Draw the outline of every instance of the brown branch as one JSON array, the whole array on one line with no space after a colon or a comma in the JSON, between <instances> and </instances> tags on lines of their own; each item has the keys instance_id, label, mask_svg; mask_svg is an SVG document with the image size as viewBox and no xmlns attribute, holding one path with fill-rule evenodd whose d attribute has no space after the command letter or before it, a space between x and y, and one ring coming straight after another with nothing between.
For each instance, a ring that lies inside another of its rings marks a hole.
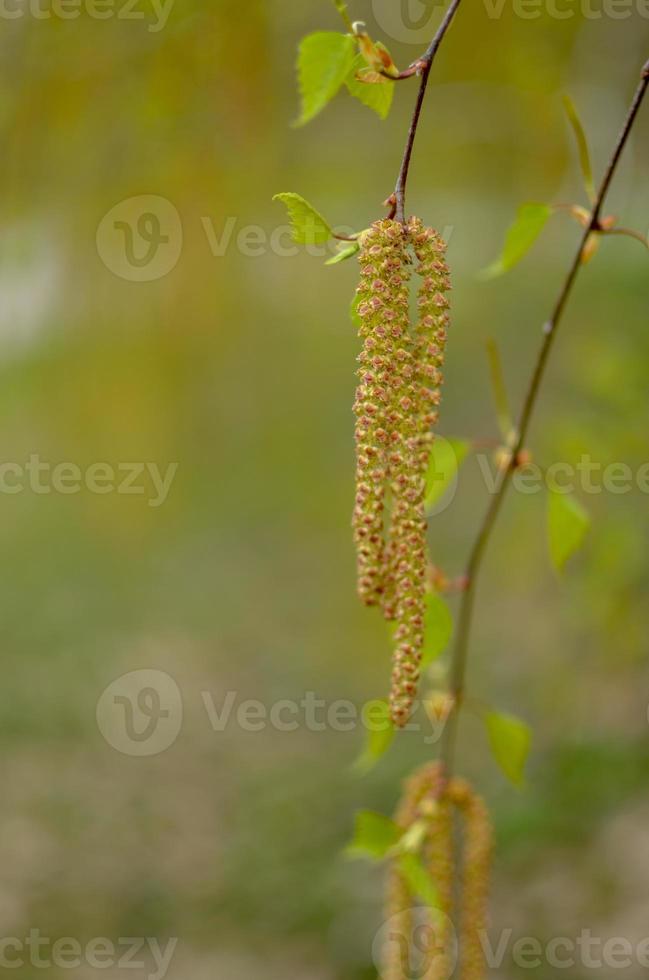
<instances>
[{"instance_id":1,"label":"brown branch","mask_svg":"<svg viewBox=\"0 0 649 980\"><path fill-rule=\"evenodd\" d=\"M421 78L419 90L410 126L403 158L394 193L394 211L392 215L398 221L405 223L405 195L413 149L431 70L437 52L451 24L462 0L452 0L444 18L428 49L423 56L411 65L407 71L400 75L404 78L411 77L416 74Z\"/></svg>"},{"instance_id":2,"label":"brown branch","mask_svg":"<svg viewBox=\"0 0 649 980\"><path fill-rule=\"evenodd\" d=\"M543 329L544 336L524 402L510 464L504 472L486 513L471 552L466 570L467 588L462 597L459 614L457 635L453 653L451 672L451 691L455 703L445 727L442 746L442 759L447 777L452 774L457 736L458 717L465 694L465 680L470 636L478 577L486 550L492 535L512 477L519 464L520 454L525 444L551 352L561 320L580 270L590 235L600 229L601 212L611 184L649 85L649 61L643 70L630 110L615 147L590 213L590 219L584 230L578 250L563 285L551 316Z\"/></svg>"}]
</instances>

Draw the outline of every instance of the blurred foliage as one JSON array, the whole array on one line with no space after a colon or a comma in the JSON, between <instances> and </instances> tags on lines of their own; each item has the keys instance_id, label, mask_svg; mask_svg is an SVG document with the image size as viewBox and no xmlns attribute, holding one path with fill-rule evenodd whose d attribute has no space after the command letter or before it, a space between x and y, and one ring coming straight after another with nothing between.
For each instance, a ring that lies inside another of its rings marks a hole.
<instances>
[{"instance_id":1,"label":"blurred foliage","mask_svg":"<svg viewBox=\"0 0 649 980\"><path fill-rule=\"evenodd\" d=\"M387 123L342 95L306 129L289 128L298 111L294 66L298 39L309 31L340 29L331 4L184 0L157 34L138 20L3 20L1 46L0 405L4 461L153 461L180 464L168 501L156 510L138 496L2 494L0 596L4 665L0 702L2 808L0 909L5 934L179 936L169 977L295 977L304 980L364 980L374 975L368 951L381 919L380 871L339 860L359 808L391 813L402 777L434 750L416 732L397 739L378 767L362 780L350 770L362 744L362 733L211 731L200 692L272 701L305 695L360 702L386 694L389 646L383 627L355 603L349 518L352 492L352 397L357 343L348 316L355 262L328 269L310 255L244 254L236 235L251 224L270 234L282 220L270 197L282 187L296 188L334 221L361 229L377 216L394 182L415 90L401 82ZM577 920L631 922L628 867L611 860L607 824L647 802L647 496L637 489L588 497L593 526L585 550L559 585L549 566L543 532L544 496L510 495L479 598L472 676L474 695L531 721L536 740L526 794L511 790L490 760L477 720L463 725L462 766L495 803L501 840L493 923L533 935ZM476 274L492 259L521 200L574 201L580 192L579 163L560 97L572 94L591 142L596 173L608 153L646 53L647 24L632 20L517 18L508 4L497 20L469 4L440 51L416 149L409 206L450 236L455 314L442 419L447 437L497 438L483 353L487 337L497 338L514 404L520 396L553 298L579 231L557 216L531 254L505 279L481 283ZM634 472L647 460L647 256L636 242L610 239L583 274L556 353L533 434L535 460L626 462ZM150 760L123 757L104 742L94 722L97 696L119 674L145 666L169 671L183 690L186 723L175 746ZM142 194L163 195L181 214L185 243L176 269L153 283L124 282L104 267L94 243L98 222L119 200ZM478 459L466 460L454 499L432 519L433 558L450 575L459 574L486 495ZM644 112L610 200L625 224L648 225L649 120ZM421 48L384 36L398 65L408 65ZM210 250L206 222L221 240L229 218L237 224L223 256ZM372 3L357 0L350 12L381 38ZM556 920L570 880L571 918Z\"/></svg>"}]
</instances>

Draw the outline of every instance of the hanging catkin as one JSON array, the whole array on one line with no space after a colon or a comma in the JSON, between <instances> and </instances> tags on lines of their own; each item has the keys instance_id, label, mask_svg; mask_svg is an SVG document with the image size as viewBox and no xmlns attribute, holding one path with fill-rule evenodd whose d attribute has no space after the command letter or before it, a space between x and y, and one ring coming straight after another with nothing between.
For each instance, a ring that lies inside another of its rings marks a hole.
<instances>
[{"instance_id":1,"label":"hanging catkin","mask_svg":"<svg viewBox=\"0 0 649 980\"><path fill-rule=\"evenodd\" d=\"M422 847L422 858L439 897L439 906L428 910L430 945L423 974L424 980L446 980L456 975L462 980L483 980L486 971L482 940L486 928L488 891L492 849L492 829L486 805L465 780L454 778L445 785L441 765L432 763L417 771L405 784L403 796L395 820L404 832L421 820L425 828ZM386 946L384 969L381 974L382 980L409 980L414 928L418 899L409 889L396 856L389 871L387 916L390 922L390 938ZM457 943L453 924L453 890L456 867L462 866L460 906ZM453 834L455 811L462 817L462 851L456 855ZM459 952L460 969L454 973Z\"/></svg>"},{"instance_id":2,"label":"hanging catkin","mask_svg":"<svg viewBox=\"0 0 649 980\"><path fill-rule=\"evenodd\" d=\"M362 237L360 253L361 274L358 295L359 334L363 341L363 349L359 357L359 378L354 407L356 415L356 494L353 523L357 554L359 595L366 604L373 605L379 601L384 587L384 512L389 452L393 434L389 420L398 376L394 369L399 363L395 353L408 333L408 277L405 228L397 222L386 220L375 223Z\"/></svg>"},{"instance_id":3,"label":"hanging catkin","mask_svg":"<svg viewBox=\"0 0 649 980\"><path fill-rule=\"evenodd\" d=\"M449 798L462 814L464 844L462 878L462 905L460 926L462 939L461 952L461 980L482 980L485 975L485 956L482 941L487 929L487 908L493 846L493 833L489 813L484 800L463 780L455 779L450 782L447 793Z\"/></svg>"},{"instance_id":4,"label":"hanging catkin","mask_svg":"<svg viewBox=\"0 0 649 980\"><path fill-rule=\"evenodd\" d=\"M425 486L433 435L431 429L437 420L448 319L448 302L443 294L450 288L444 242L434 230L425 228L419 219L411 219L407 226L391 220L378 221L362 236L360 253L361 277L358 289L358 311L363 349L360 355L359 381L354 408L356 414L357 480L353 523L357 554L359 595L367 605L381 603L385 617L396 622L390 705L392 721L398 728L406 724L417 692L424 639L427 555L426 551ZM409 311L409 284L411 260L410 248L418 261L419 282L416 323L411 329ZM392 505L389 521L385 515L387 494Z\"/></svg>"}]
</instances>

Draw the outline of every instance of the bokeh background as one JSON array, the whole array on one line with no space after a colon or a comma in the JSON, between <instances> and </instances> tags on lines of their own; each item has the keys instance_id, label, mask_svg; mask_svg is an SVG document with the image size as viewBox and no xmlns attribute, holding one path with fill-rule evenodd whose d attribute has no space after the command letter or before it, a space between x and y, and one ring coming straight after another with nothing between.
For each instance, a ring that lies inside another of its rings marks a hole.
<instances>
[{"instance_id":1,"label":"bokeh background","mask_svg":"<svg viewBox=\"0 0 649 980\"><path fill-rule=\"evenodd\" d=\"M328 702L383 697L390 667L386 629L356 601L349 519L353 488L352 401L357 340L347 312L357 276L354 262L327 269L319 257L242 247L237 233L253 225L267 237L286 221L273 193L299 191L336 223L365 228L393 187L415 92L410 82L400 85L386 123L344 94L304 130L290 127L298 112L294 68L297 41L310 30L340 28L332 4L175 0L161 29L151 6L139 0L143 18L35 16L1 17L0 368L1 460L23 466L33 455L50 464L179 464L164 504L150 507L151 493L0 493L0 615L3 661L0 691L0 932L3 937L123 937L178 938L169 979L368 980L375 975L370 946L381 921L382 869L342 858L358 807L392 812L403 776L435 750L417 732L401 737L376 769L361 779L351 768L364 740L362 731L245 732L234 720L215 732L204 702L300 699L309 691ZM560 583L547 561L543 496L510 496L484 571L472 651L473 696L527 718L536 733L527 790L514 791L495 768L477 720L462 722L461 765L493 803L499 838L492 929L545 940L591 931L637 942L649 934L647 605L649 516L646 493L579 495L594 519L587 546ZM523 201L583 201L576 154L560 98L570 91L588 130L598 173L607 157L649 50L649 21L635 4L626 19L567 4L574 17L526 19L507 4L496 17L481 3L464 7L435 64L412 171L409 210L450 234L454 311L442 424L444 435L489 440L497 436L485 355L487 337L499 341L513 403L518 405L546 319L580 232L566 215L555 218L532 254L506 278L484 283L477 272L496 257L516 207ZM648 255L636 241L609 238L581 276L549 374L531 440L537 461L626 463L635 474L648 459ZM101 693L125 672L161 670L177 683L184 707L181 731L166 751L140 758L109 745L95 719ZM112 208L145 194L163 197L180 216L183 243L173 269L149 282L111 272L111 248L97 244L97 228ZM434 559L451 574L459 573L488 496L476 459L464 467L456 493L430 527ZM404 66L422 51L441 15L439 6L351 0L351 10ZM649 227L649 112L645 106L611 194L611 210L644 233ZM496 975L507 980L526 974L507 959ZM84 966L47 975L89 977L100 971ZM27 961L16 972L28 979L44 973ZM566 974L545 964L544 979ZM151 964L129 976L152 976Z\"/></svg>"}]
</instances>

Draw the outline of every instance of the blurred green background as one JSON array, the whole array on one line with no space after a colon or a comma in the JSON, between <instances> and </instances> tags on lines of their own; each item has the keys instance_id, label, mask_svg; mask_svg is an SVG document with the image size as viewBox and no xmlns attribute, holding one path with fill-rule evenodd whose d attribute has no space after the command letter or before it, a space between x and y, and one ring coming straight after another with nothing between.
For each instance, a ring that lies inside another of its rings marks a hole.
<instances>
[{"instance_id":1,"label":"blurred green background","mask_svg":"<svg viewBox=\"0 0 649 980\"><path fill-rule=\"evenodd\" d=\"M294 68L297 41L310 30L340 28L327 0L300 3L176 0L163 27L142 0L142 17L3 17L1 37L0 361L1 460L23 466L33 455L49 464L178 463L169 495L157 508L146 493L0 493L0 613L4 666L0 688L0 934L20 938L37 928L47 937L177 937L169 979L370 980L372 940L381 923L382 870L342 859L357 807L392 812L403 776L435 750L416 732L400 737L378 768L362 779L351 771L363 732L244 730L233 720L219 733L208 722L205 691L219 709L229 691L269 706L283 698L363 701L386 694L390 647L383 625L356 601L349 520L353 490L352 404L357 339L347 314L357 275L354 262L327 269L319 258L241 247L237 234L252 225L268 236L286 221L272 194L289 189L305 195L335 223L366 228L394 184L415 92L414 83L398 85L393 113L385 123L344 94L304 130L290 127L298 112ZM646 936L649 907L647 659L647 495L638 491L580 496L594 520L587 546L560 583L547 559L543 496L511 494L485 568L472 651L471 690L476 697L527 718L536 733L528 789L515 792L495 769L477 720L462 722L461 766L494 804L499 843L492 915L493 935L572 936L584 928L636 942ZM523 18L508 6L495 18L484 4L465 4L436 62L413 165L408 209L450 235L454 312L442 420L443 435L487 439L497 436L484 347L489 336L500 344L512 398L518 405L554 297L578 241L578 226L558 215L530 256L506 278L483 283L476 274L496 256L517 205L526 200L583 202L575 150L560 98L570 91L590 136L598 174L607 158L649 49L649 22L634 5L628 19L588 16L574 4L572 18ZM636 241L611 237L581 276L549 374L532 437L537 461L627 463L635 473L647 460L648 256ZM141 669L164 671L179 685L184 709L181 731L168 749L144 758L116 750L99 730L94 712L102 692L124 673ZM96 238L102 218L122 202L147 194L170 201L181 219L167 246L180 251L173 269L149 282L111 272L111 249ZM488 496L476 459L465 464L457 491L430 527L433 558L451 574L459 574ZM422 52L441 15L440 7L351 0L351 13L385 40L401 68ZM649 112L645 106L614 186L609 209L645 233L649 225ZM73 971L51 967L50 976L122 976L118 965L99 971L85 964ZM508 980L522 974L507 960L497 975ZM27 961L18 973L28 979L44 972ZM566 974L546 965L544 979Z\"/></svg>"}]
</instances>

